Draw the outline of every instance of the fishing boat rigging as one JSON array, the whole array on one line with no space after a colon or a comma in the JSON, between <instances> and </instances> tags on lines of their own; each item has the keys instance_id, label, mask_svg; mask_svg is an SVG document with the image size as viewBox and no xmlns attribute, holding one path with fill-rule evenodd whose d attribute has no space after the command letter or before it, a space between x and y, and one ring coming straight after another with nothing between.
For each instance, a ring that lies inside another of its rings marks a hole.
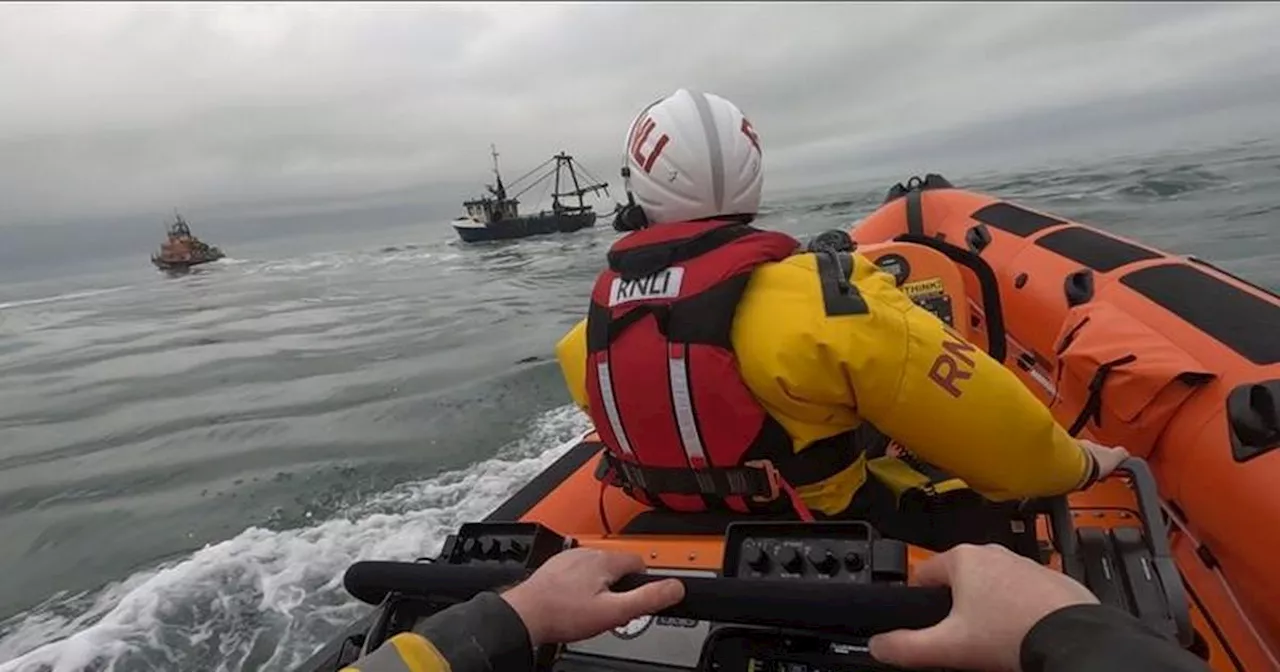
<instances>
[{"instance_id":1,"label":"fishing boat rigging","mask_svg":"<svg viewBox=\"0 0 1280 672\"><path fill-rule=\"evenodd\" d=\"M517 238L560 232L570 232L594 226L598 214L585 201L586 196L602 192L608 196L608 183L597 178L572 156L563 150L514 180L508 188L502 179L496 146L491 145L495 182L486 186L487 196L463 202L467 214L454 220L453 225L464 243ZM551 209L532 214L521 215L519 211L520 198L539 186L545 188L539 202L545 197L546 189L550 187ZM577 204L563 200L576 198Z\"/></svg>"}]
</instances>

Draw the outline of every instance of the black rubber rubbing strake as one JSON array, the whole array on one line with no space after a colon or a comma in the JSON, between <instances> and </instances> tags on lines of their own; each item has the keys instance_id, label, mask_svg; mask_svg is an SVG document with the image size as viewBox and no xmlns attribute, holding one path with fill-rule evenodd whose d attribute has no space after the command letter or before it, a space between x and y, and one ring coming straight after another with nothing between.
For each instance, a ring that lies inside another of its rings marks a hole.
<instances>
[{"instance_id":1,"label":"black rubber rubbing strake","mask_svg":"<svg viewBox=\"0 0 1280 672\"><path fill-rule=\"evenodd\" d=\"M485 522L517 521L570 476L585 464L603 448L603 443L591 441L583 441L572 448L549 467L540 473L485 518Z\"/></svg>"},{"instance_id":2,"label":"black rubber rubbing strake","mask_svg":"<svg viewBox=\"0 0 1280 672\"><path fill-rule=\"evenodd\" d=\"M1073 226L1046 234L1035 241L1036 245L1074 261L1098 272L1109 272L1126 265L1142 261L1162 258L1160 253L1136 246L1091 229Z\"/></svg>"},{"instance_id":3,"label":"black rubber rubbing strake","mask_svg":"<svg viewBox=\"0 0 1280 672\"><path fill-rule=\"evenodd\" d=\"M1210 269L1252 289L1280 300L1280 295L1271 289L1265 288L1225 269L1215 265L1208 261L1199 258L1189 254L1185 259L1189 262L1204 268Z\"/></svg>"},{"instance_id":4,"label":"black rubber rubbing strake","mask_svg":"<svg viewBox=\"0 0 1280 672\"><path fill-rule=\"evenodd\" d=\"M826 316L860 315L869 313L869 309L858 289L848 278L852 272L854 262L851 254L827 251L815 254Z\"/></svg>"},{"instance_id":5,"label":"black rubber rubbing strake","mask_svg":"<svg viewBox=\"0 0 1280 672\"><path fill-rule=\"evenodd\" d=\"M996 202L983 207L972 214L971 218L1020 237L1027 237L1043 229L1067 223L1065 221L1036 213L1006 202Z\"/></svg>"},{"instance_id":6,"label":"black rubber rubbing strake","mask_svg":"<svg viewBox=\"0 0 1280 672\"><path fill-rule=\"evenodd\" d=\"M1221 643L1236 672L1245 672L1245 668L1241 660L1231 647L1229 639L1214 620L1213 615L1195 591L1192 584L1184 584L1188 596L1192 600L1219 642Z\"/></svg>"},{"instance_id":7,"label":"black rubber rubbing strake","mask_svg":"<svg viewBox=\"0 0 1280 672\"><path fill-rule=\"evenodd\" d=\"M1187 264L1175 263L1144 268L1130 272L1121 278L1122 283L1208 335L1256 365L1265 366L1280 362L1280 300L1260 297Z\"/></svg>"}]
</instances>

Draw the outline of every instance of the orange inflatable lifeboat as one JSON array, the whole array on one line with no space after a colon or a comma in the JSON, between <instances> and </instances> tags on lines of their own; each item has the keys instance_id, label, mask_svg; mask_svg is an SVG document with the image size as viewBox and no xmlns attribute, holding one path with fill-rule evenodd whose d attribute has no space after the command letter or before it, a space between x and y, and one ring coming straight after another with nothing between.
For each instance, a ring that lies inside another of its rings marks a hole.
<instances>
[{"instance_id":1,"label":"orange inflatable lifeboat","mask_svg":"<svg viewBox=\"0 0 1280 672\"><path fill-rule=\"evenodd\" d=\"M903 289L919 301L948 304L973 337L1012 369L1074 433L1111 445L1122 445L1149 462L1158 482L1164 512L1174 525L1173 550L1194 592L1205 601L1215 600L1212 585L1225 586L1259 627L1273 651L1280 641L1280 575L1271 563L1271 552L1280 549L1280 500L1275 491L1280 472L1280 297L1198 259L1174 256L1100 230L988 196L957 189L935 174L894 187L882 207L855 225L850 234L861 253L895 275ZM920 246L959 262L958 270L913 264L913 258L932 259ZM938 292L949 272L962 275L963 297Z\"/></svg>"},{"instance_id":2,"label":"orange inflatable lifeboat","mask_svg":"<svg viewBox=\"0 0 1280 672\"><path fill-rule=\"evenodd\" d=\"M1196 260L1182 259L1081 225L956 188L933 176L892 189L889 201L852 231L860 254L894 276L903 292L1015 371L1079 435L1128 446L1135 456L1111 477L1069 497L992 506L1001 511L999 544L1080 580L1106 604L1123 609L1204 659L1215 672L1280 670L1275 653L1280 627L1280 582L1270 579L1269 552L1280 540L1280 501L1268 494L1269 476L1280 473L1280 338L1280 298ZM874 632L936 623L949 609L949 597L903 584L930 551L881 537L856 520L805 522L724 512L681 514L648 509L602 481L602 444L590 432L483 520L463 525L431 562L360 562L349 568L344 582L351 595L377 607L300 667L299 672L333 672L449 602L515 581L554 553L573 545L633 552L644 558L651 574L684 576L687 601L653 619L643 618L592 639L541 652L544 669L623 669L642 672L716 668L717 633L734 624L752 625L755 650L773 651L799 641L811 652L853 639L854 644L809 669L880 670L858 643Z\"/></svg>"}]
</instances>

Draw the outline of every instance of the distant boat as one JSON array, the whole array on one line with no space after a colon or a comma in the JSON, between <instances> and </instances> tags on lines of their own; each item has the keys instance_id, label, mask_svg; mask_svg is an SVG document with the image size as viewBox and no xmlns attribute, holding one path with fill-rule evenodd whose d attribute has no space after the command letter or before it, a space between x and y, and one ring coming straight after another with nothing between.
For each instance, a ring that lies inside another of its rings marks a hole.
<instances>
[{"instance_id":1,"label":"distant boat","mask_svg":"<svg viewBox=\"0 0 1280 672\"><path fill-rule=\"evenodd\" d=\"M167 240L162 244L159 252L151 256L151 261L157 268L167 271L185 271L194 266L215 261L224 257L224 253L217 247L208 245L193 235L188 224L182 216L175 212L175 221L167 225Z\"/></svg>"},{"instance_id":2,"label":"distant boat","mask_svg":"<svg viewBox=\"0 0 1280 672\"><path fill-rule=\"evenodd\" d=\"M467 213L451 223L464 243L511 239L561 232L571 232L594 226L598 214L582 199L586 194L602 191L607 195L608 185L594 178L579 164L575 165L573 157L563 152L555 155L514 182L513 188L554 162L554 166L526 185L510 198L500 175L497 149L491 146L496 186L486 185L489 195L462 203ZM534 214L521 215L518 210L518 197L549 179L554 179L551 209ZM562 191L561 170L567 170L574 189ZM567 205L559 199L577 197L578 205ZM584 186L579 180L580 173L593 182Z\"/></svg>"}]
</instances>

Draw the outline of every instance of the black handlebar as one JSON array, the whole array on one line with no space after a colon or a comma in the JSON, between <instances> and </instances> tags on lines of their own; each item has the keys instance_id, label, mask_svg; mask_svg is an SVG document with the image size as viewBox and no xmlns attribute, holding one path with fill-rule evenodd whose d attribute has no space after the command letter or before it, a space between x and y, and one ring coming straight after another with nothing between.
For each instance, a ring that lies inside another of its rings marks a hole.
<instances>
[{"instance_id":1,"label":"black handlebar","mask_svg":"<svg viewBox=\"0 0 1280 672\"><path fill-rule=\"evenodd\" d=\"M915 629L932 626L947 616L951 607L950 591L945 588L926 588L886 585L864 585L833 581L789 581L730 578L679 577L686 589L685 599L658 615L719 622L809 630L858 637L904 628ZM466 600L481 592L499 590L529 577L528 570L516 567L448 565L444 564L367 561L353 564L345 574L345 588L355 597L369 604L380 604L389 593ZM627 590L669 577L647 574L626 576L615 585L614 590Z\"/></svg>"}]
</instances>

